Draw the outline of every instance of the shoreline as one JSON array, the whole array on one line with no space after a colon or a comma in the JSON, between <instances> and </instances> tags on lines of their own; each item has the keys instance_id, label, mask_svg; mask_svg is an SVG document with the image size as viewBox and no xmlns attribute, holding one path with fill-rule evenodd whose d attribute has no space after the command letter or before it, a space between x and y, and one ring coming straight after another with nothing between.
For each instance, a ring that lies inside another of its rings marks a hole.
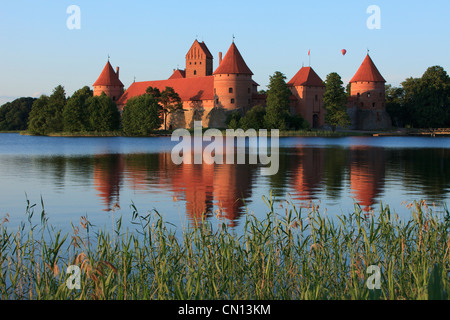
<instances>
[{"instance_id":1,"label":"shoreline","mask_svg":"<svg viewBox=\"0 0 450 320\"><path fill-rule=\"evenodd\" d=\"M322 130L311 130L289 131L280 131L279 137L345 137L352 136L395 137L421 136L442 137L450 137L450 128L428 129L407 129L401 128L396 130L384 131L341 130L335 132ZM170 137L173 132L156 132L150 135L138 136L128 136L119 131L115 132L70 132L50 133L46 135L35 135L26 131L0 131L0 133L18 133L21 135L51 137ZM218 129L224 132L226 129Z\"/></svg>"}]
</instances>

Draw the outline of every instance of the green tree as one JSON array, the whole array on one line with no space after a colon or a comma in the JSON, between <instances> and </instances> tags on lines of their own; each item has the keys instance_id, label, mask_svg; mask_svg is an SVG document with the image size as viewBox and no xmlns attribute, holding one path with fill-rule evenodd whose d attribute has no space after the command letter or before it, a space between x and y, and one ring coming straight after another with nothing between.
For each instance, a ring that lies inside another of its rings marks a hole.
<instances>
[{"instance_id":1,"label":"green tree","mask_svg":"<svg viewBox=\"0 0 450 320\"><path fill-rule=\"evenodd\" d=\"M267 105L265 119L267 129L275 129L286 130L288 127L288 121L290 114L289 110L290 106L290 97L292 93L287 86L286 81L285 83L286 78L284 74L278 71L276 71L273 76L270 76L270 82L268 86L267 97Z\"/></svg>"},{"instance_id":2,"label":"green tree","mask_svg":"<svg viewBox=\"0 0 450 320\"><path fill-rule=\"evenodd\" d=\"M88 98L86 102L89 116L89 127L91 131L101 132L114 131L120 129L120 114L114 101L103 92L100 96L95 96Z\"/></svg>"},{"instance_id":3,"label":"green tree","mask_svg":"<svg viewBox=\"0 0 450 320\"><path fill-rule=\"evenodd\" d=\"M42 135L48 133L48 126L46 122L46 115L44 111L49 102L49 96L43 95L33 103L29 118L28 130L33 134Z\"/></svg>"},{"instance_id":4,"label":"green tree","mask_svg":"<svg viewBox=\"0 0 450 320\"><path fill-rule=\"evenodd\" d=\"M289 128L292 130L302 130L309 129L310 125L302 116L301 114L297 114L290 116L288 119L289 124Z\"/></svg>"},{"instance_id":5,"label":"green tree","mask_svg":"<svg viewBox=\"0 0 450 320\"><path fill-rule=\"evenodd\" d=\"M166 130L166 122L168 115L182 109L183 107L181 99L172 87L167 87L161 92L158 88L148 87L146 91L147 94L153 95L156 100L157 100L161 107L162 116L163 118L164 130Z\"/></svg>"},{"instance_id":6,"label":"green tree","mask_svg":"<svg viewBox=\"0 0 450 320\"><path fill-rule=\"evenodd\" d=\"M144 136L149 134L160 127L162 123L161 114L161 107L159 104L157 99L151 94L145 94L129 99L123 111L122 120L122 124L123 132L127 135L136 135Z\"/></svg>"},{"instance_id":7,"label":"green tree","mask_svg":"<svg viewBox=\"0 0 450 320\"><path fill-rule=\"evenodd\" d=\"M87 86L86 86L74 92L74 93L68 100L64 108L63 113L63 119L64 131L71 132L90 131L89 112L87 104L88 99L93 96L93 91Z\"/></svg>"},{"instance_id":8,"label":"green tree","mask_svg":"<svg viewBox=\"0 0 450 320\"><path fill-rule=\"evenodd\" d=\"M404 91L403 107L407 116L407 120L410 125L421 128L444 127L450 126L450 78L446 71L441 66L434 66L427 69L421 78L408 78L402 84Z\"/></svg>"},{"instance_id":9,"label":"green tree","mask_svg":"<svg viewBox=\"0 0 450 320\"><path fill-rule=\"evenodd\" d=\"M259 105L255 105L257 106L254 106L241 118L239 122L239 126L244 130L253 129L257 130L266 128L265 127L265 120L266 110L263 106Z\"/></svg>"},{"instance_id":10,"label":"green tree","mask_svg":"<svg viewBox=\"0 0 450 320\"><path fill-rule=\"evenodd\" d=\"M228 114L225 122L228 128L236 130L236 129L240 128L240 121L242 117L241 112L239 111L235 111Z\"/></svg>"},{"instance_id":11,"label":"green tree","mask_svg":"<svg viewBox=\"0 0 450 320\"><path fill-rule=\"evenodd\" d=\"M19 98L5 104L0 107L0 130L9 131L26 130L28 125L28 120L33 104L36 99L29 97Z\"/></svg>"},{"instance_id":12,"label":"green tree","mask_svg":"<svg viewBox=\"0 0 450 320\"><path fill-rule=\"evenodd\" d=\"M324 99L324 104L326 111L325 117L325 121L331 126L333 131L335 131L337 126L348 127L350 123L349 117L347 113L347 101L348 99L347 94L340 76L334 72L328 75L326 81L326 87L323 99Z\"/></svg>"},{"instance_id":13,"label":"green tree","mask_svg":"<svg viewBox=\"0 0 450 320\"><path fill-rule=\"evenodd\" d=\"M392 124L397 127L400 127L404 125L404 116L405 118L403 107L403 103L404 89L400 87L394 87L388 83L385 87L386 97L386 110L390 115L392 120Z\"/></svg>"},{"instance_id":14,"label":"green tree","mask_svg":"<svg viewBox=\"0 0 450 320\"><path fill-rule=\"evenodd\" d=\"M63 129L63 110L66 103L65 91L63 87L60 85L53 90L51 97L43 96L34 102L29 117L29 124L28 128L31 133L41 135L57 132L61 132Z\"/></svg>"}]
</instances>

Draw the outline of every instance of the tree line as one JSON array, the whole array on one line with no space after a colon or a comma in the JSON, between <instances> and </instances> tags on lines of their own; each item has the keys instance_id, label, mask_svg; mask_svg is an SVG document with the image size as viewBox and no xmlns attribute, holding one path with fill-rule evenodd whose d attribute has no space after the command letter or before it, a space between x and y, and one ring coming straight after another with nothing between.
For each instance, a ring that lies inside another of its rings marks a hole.
<instances>
[{"instance_id":1,"label":"tree line","mask_svg":"<svg viewBox=\"0 0 450 320\"><path fill-rule=\"evenodd\" d=\"M100 133L117 131L121 130L125 135L147 135L166 124L167 115L182 108L181 100L173 88L168 87L161 92L156 88L149 87L144 95L129 99L124 109L122 117L114 101L104 93L99 96L93 96L93 92L87 85L76 91L68 98L63 86L59 85L53 89L52 95L43 95L38 98L19 98L0 107L0 131L21 131L25 130L35 135L45 135L64 132L69 133L96 132Z\"/></svg>"},{"instance_id":2,"label":"tree line","mask_svg":"<svg viewBox=\"0 0 450 320\"><path fill-rule=\"evenodd\" d=\"M450 78L446 71L440 66L434 66L427 69L420 78L409 78L402 82L400 87L386 86L386 110L391 116L394 126L401 127L428 128L439 128L450 127Z\"/></svg>"},{"instance_id":3,"label":"tree line","mask_svg":"<svg viewBox=\"0 0 450 320\"><path fill-rule=\"evenodd\" d=\"M118 130L120 123L120 114L114 102L107 96L104 93L100 96L93 96L93 91L87 86L75 91L73 95L68 99L63 86L60 85L55 88L50 96L43 95L33 103L28 122L28 131L33 134L38 135L45 135L50 133L69 132L105 132Z\"/></svg>"}]
</instances>

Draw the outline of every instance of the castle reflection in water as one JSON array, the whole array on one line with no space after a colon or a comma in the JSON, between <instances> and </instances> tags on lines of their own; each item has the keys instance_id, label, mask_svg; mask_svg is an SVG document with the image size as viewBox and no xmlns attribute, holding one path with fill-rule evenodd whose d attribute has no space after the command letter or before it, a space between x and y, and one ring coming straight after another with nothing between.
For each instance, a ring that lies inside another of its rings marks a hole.
<instances>
[{"instance_id":1,"label":"castle reflection in water","mask_svg":"<svg viewBox=\"0 0 450 320\"><path fill-rule=\"evenodd\" d=\"M447 166L450 155L448 150L431 150L418 151L406 149L402 150L353 146L349 148L318 148L296 147L280 151L280 169L277 175L261 178L258 165L216 165L173 164L169 153L151 154L130 154L98 155L94 156L93 177L96 193L100 197L106 211L111 210L120 199L121 188L126 187L143 193L172 192L174 201L184 201L186 214L192 219L219 214L229 220L232 226L246 210L246 206L252 201L252 192L259 186L258 181L264 178L275 195L289 194L293 200L305 206L323 196L339 201L345 188L365 212L373 209L383 195L387 175L392 180L398 180L407 190L409 182L413 181L434 200L444 199L449 188L450 174ZM419 157L420 161L410 161L415 157Z\"/></svg>"}]
</instances>

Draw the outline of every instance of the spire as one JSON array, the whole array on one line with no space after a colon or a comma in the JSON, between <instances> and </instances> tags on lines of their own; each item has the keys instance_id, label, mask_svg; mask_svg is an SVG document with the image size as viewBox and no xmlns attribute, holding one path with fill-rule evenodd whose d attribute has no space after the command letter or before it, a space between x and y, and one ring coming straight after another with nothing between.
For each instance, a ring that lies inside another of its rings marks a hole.
<instances>
[{"instance_id":1,"label":"spire","mask_svg":"<svg viewBox=\"0 0 450 320\"><path fill-rule=\"evenodd\" d=\"M116 73L108 60L99 77L95 83L94 82L93 86L124 86L120 80L119 79L117 73Z\"/></svg>"},{"instance_id":2,"label":"spire","mask_svg":"<svg viewBox=\"0 0 450 320\"><path fill-rule=\"evenodd\" d=\"M230 47L219 66L213 74L246 74L253 75L252 71L248 67L236 46L234 42L233 42Z\"/></svg>"},{"instance_id":3,"label":"spire","mask_svg":"<svg viewBox=\"0 0 450 320\"><path fill-rule=\"evenodd\" d=\"M350 83L357 82L386 82L386 81L381 74L370 57L367 53L366 57L358 70L352 79L351 79Z\"/></svg>"}]
</instances>

